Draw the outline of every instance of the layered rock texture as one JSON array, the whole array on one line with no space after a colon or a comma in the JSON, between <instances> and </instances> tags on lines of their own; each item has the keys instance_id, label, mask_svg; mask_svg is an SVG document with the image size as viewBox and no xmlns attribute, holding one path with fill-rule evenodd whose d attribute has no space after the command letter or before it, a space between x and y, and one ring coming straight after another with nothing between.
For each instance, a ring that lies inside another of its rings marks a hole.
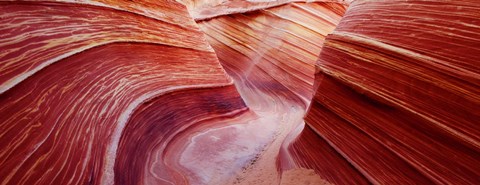
<instances>
[{"instance_id":1,"label":"layered rock texture","mask_svg":"<svg viewBox=\"0 0 480 185\"><path fill-rule=\"evenodd\" d=\"M480 55L480 7L476 1L369 1L359 0L353 2L335 31L326 38L317 64L316 83L317 89L305 120L309 128L291 148L297 154L292 158L302 166L316 169L320 175L334 183L348 183L339 176L329 176L331 166L338 166L336 170L348 172L342 176L361 175L355 183L396 184L480 184L480 155L479 151L480 111L479 67ZM324 151L315 149L312 145L322 148L329 145L332 149L322 149L328 152L335 150L337 154L323 158ZM336 158L341 158L349 162L349 167L341 162Z\"/></svg>"},{"instance_id":2,"label":"layered rock texture","mask_svg":"<svg viewBox=\"0 0 480 185\"><path fill-rule=\"evenodd\" d=\"M480 184L480 5L475 1L396 0L254 1L227 0L129 1L62 1L0 1L0 138L0 184L7 184L421 184Z\"/></svg>"},{"instance_id":3,"label":"layered rock texture","mask_svg":"<svg viewBox=\"0 0 480 185\"><path fill-rule=\"evenodd\" d=\"M187 9L181 3L150 2L136 3L128 1L118 2L2 2L1 59L0 134L0 179L2 184L166 184L186 184L185 176L172 169L166 157L168 149L181 146L172 144L178 134L187 132L199 123L231 116L246 111L246 107L236 90L230 77L226 75L210 46L205 41L205 37L188 15Z\"/></svg>"}]
</instances>

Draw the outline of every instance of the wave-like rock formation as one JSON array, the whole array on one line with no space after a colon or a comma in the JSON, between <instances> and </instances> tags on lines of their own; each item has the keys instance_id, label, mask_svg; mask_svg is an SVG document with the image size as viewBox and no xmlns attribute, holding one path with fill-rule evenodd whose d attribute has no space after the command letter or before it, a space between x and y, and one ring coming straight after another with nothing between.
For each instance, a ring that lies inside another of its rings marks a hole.
<instances>
[{"instance_id":1,"label":"wave-like rock formation","mask_svg":"<svg viewBox=\"0 0 480 185\"><path fill-rule=\"evenodd\" d=\"M205 41L205 37L188 15L187 9L180 3L164 2L139 4L120 2L4 2L0 3L2 25L0 38L1 58L0 75L2 91L0 98L0 184L114 184L166 184L170 183L185 184L186 180L168 166L165 152L179 133L187 133L192 126L205 121L231 117L248 110L233 85L231 78L224 72L211 48Z\"/></svg>"},{"instance_id":2,"label":"wave-like rock formation","mask_svg":"<svg viewBox=\"0 0 480 185\"><path fill-rule=\"evenodd\" d=\"M283 174L278 172L276 162L282 143L291 131L303 126L302 117L312 98L315 66L323 41L328 33L331 33L340 20L346 8L345 4L337 3L315 2L317 3L292 3L263 10L253 11L241 14L234 14L227 16L222 16L197 22L201 29L206 33L208 42L212 45L222 65L230 76L234 79L236 87L246 102L249 108L262 117L270 117L275 120L282 120L277 123L281 126L275 130L276 134L273 142L264 148L264 152L255 160L255 164L249 167L240 174L236 183L245 184L276 184L274 179ZM289 170L296 166L292 165L284 169Z\"/></svg>"},{"instance_id":3,"label":"wave-like rock formation","mask_svg":"<svg viewBox=\"0 0 480 185\"><path fill-rule=\"evenodd\" d=\"M292 157L296 162L307 168L315 168L321 176L333 183L344 184L362 184L366 183L383 184L480 184L480 87L480 56L480 7L476 1L376 1L358 0L353 2L335 31L327 37L317 64L316 83L318 87L305 120L308 126L298 141L290 147L296 157ZM331 167L346 172L341 176L329 176ZM356 178L355 182L346 182L344 178L354 175L365 178ZM348 160L348 166L338 159Z\"/></svg>"},{"instance_id":4,"label":"wave-like rock formation","mask_svg":"<svg viewBox=\"0 0 480 185\"><path fill-rule=\"evenodd\" d=\"M221 63L227 72L235 79L237 87L244 94L248 94L256 90L260 92L255 95L250 96L258 105L261 100L272 101L262 96L280 97L290 100L286 105L299 104L306 108L313 94L313 88L315 64L319 55L323 41L328 33L331 33L339 21L345 10L345 6L337 3L294 3L259 11L255 11L244 14L236 14L198 22L201 29L206 33L208 41L214 49Z\"/></svg>"},{"instance_id":5,"label":"wave-like rock formation","mask_svg":"<svg viewBox=\"0 0 480 185\"><path fill-rule=\"evenodd\" d=\"M176 0L183 3L188 7L190 14L195 20L199 21L213 18L225 15L244 13L254 11L262 10L279 6L286 5L293 3L301 3L324 2L329 2L340 3L344 5L348 5L352 0L257 0L259 1L251 0L188 0Z\"/></svg>"},{"instance_id":6,"label":"wave-like rock formation","mask_svg":"<svg viewBox=\"0 0 480 185\"><path fill-rule=\"evenodd\" d=\"M453 1L415 0L311 0L248 1L238 0L155 0L131 1L127 0L0 1L0 184L297 184L480 184L479 120L480 116L480 43L480 5L474 0Z\"/></svg>"}]
</instances>

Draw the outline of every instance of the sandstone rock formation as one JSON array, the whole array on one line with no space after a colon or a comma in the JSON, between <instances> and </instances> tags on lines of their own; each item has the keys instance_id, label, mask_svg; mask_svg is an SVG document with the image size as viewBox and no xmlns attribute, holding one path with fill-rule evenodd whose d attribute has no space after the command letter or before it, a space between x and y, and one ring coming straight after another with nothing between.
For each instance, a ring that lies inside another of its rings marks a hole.
<instances>
[{"instance_id":1,"label":"sandstone rock formation","mask_svg":"<svg viewBox=\"0 0 480 185\"><path fill-rule=\"evenodd\" d=\"M327 37L317 64L316 83L318 87L305 120L312 131L305 131L301 137L310 138L301 140L290 148L303 156L306 149L312 155L320 156L326 152L311 150L308 146L315 143L327 143L336 151L335 158L340 157L349 162L350 167L338 163L339 168L355 169L371 183L380 184L398 183L403 184L478 184L480 180L479 136L480 126L480 91L479 87L480 73L480 52L479 31L480 7L473 1L375 1L357 0L350 5L347 12L333 33ZM323 158L317 163L312 163L317 160L312 157L308 160L292 157L304 167L311 167L317 169L320 175L336 164L325 163ZM334 178L325 175L325 179L330 179L335 183ZM310 136L314 133L319 136Z\"/></svg>"},{"instance_id":2,"label":"sandstone rock formation","mask_svg":"<svg viewBox=\"0 0 480 185\"><path fill-rule=\"evenodd\" d=\"M179 132L188 132L191 125L204 121L229 117L247 109L235 89L230 77L226 75L210 46L206 43L203 33L197 28L182 4L157 2L136 4L125 2L4 2L0 6L2 14L1 60L0 131L0 167L1 184L114 184L133 184L145 182L163 184L170 181L184 183L181 179L172 179L176 173L162 161L165 149Z\"/></svg>"},{"instance_id":3,"label":"sandstone rock formation","mask_svg":"<svg viewBox=\"0 0 480 185\"><path fill-rule=\"evenodd\" d=\"M327 0L303 1L299 0L261 1L225 0L129 1L125 0L0 1L0 159L0 184L9 184L480 184L480 118L480 5L474 0L409 0Z\"/></svg>"}]
</instances>

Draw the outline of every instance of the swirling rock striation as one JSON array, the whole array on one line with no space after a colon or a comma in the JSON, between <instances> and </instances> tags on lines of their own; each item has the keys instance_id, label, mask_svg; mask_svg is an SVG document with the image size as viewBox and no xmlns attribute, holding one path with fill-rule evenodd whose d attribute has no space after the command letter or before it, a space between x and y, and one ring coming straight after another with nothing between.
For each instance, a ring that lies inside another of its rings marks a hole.
<instances>
[{"instance_id":1,"label":"swirling rock striation","mask_svg":"<svg viewBox=\"0 0 480 185\"><path fill-rule=\"evenodd\" d=\"M299 167L307 167L285 160L281 160L281 168L277 167L276 158L284 158L287 154L281 145L288 145L298 132L291 131L301 129L303 122L302 117L312 97L315 67L316 62L326 35L332 32L346 9L345 3L319 2L314 3L293 3L262 10L216 17L205 20L198 21L200 28L206 33L208 42L212 45L222 65L234 80L237 88L249 107L261 117L274 117L270 124L280 125L276 127L269 127L277 133L274 139L254 161L251 166L247 166L243 173L237 176L235 183L244 184L273 184L293 182L300 183L309 181L322 182L317 179L313 180L309 174L298 173L294 176L288 175L282 176L282 182L274 181L286 171ZM340 156L334 159L347 165ZM298 177L301 181L290 179ZM280 150L286 155L279 155ZM342 172L333 174L340 176ZM349 170L356 172L353 168Z\"/></svg>"},{"instance_id":2,"label":"swirling rock striation","mask_svg":"<svg viewBox=\"0 0 480 185\"><path fill-rule=\"evenodd\" d=\"M204 120L226 118L248 110L233 86L231 79L223 70L210 46L205 41L204 35L195 25L182 4L163 1L135 3L127 1L33 2L0 2L1 15L0 46L0 84L1 89L0 102L0 184L113 184L186 183L181 175L171 175L169 169L163 167L166 160L160 155L175 135L189 132L188 128ZM150 170L151 165L161 169Z\"/></svg>"},{"instance_id":3,"label":"swirling rock striation","mask_svg":"<svg viewBox=\"0 0 480 185\"><path fill-rule=\"evenodd\" d=\"M326 35L333 31L345 9L345 5L336 3L294 3L286 5L242 14L235 14L199 22L199 26L206 34L209 42L215 50L220 61L227 72L235 79L237 87L246 95L256 90L261 91L255 95L247 96L255 98L256 103L267 100L264 96L281 97L291 101L290 104L299 104L306 108L312 96L314 69L314 65L320 52L321 46ZM268 101L262 104L269 104Z\"/></svg>"},{"instance_id":4,"label":"swirling rock striation","mask_svg":"<svg viewBox=\"0 0 480 185\"><path fill-rule=\"evenodd\" d=\"M204 50L208 51L210 47L204 41L202 33L197 28L193 29L191 24L180 22L188 18L185 11L183 18L177 15L179 21L175 22L154 17L146 17L143 13L131 12L127 9L121 9L114 6L97 5L93 2L86 4L50 2L0 2L2 10L2 20L3 24L0 48L3 52L0 59L2 63L0 78L0 92L4 92L36 72L49 65L69 56L90 48L116 42L135 42L163 44L187 48L193 48L194 45L197 50ZM174 9L180 6L176 5L169 9Z\"/></svg>"},{"instance_id":5,"label":"swirling rock striation","mask_svg":"<svg viewBox=\"0 0 480 185\"><path fill-rule=\"evenodd\" d=\"M479 104L480 5L473 0L452 1L416 0L385 0L253 1L152 0L138 1L119 0L75 1L46 1L0 1L0 156L0 184L310 184L480 184Z\"/></svg>"},{"instance_id":6,"label":"swirling rock striation","mask_svg":"<svg viewBox=\"0 0 480 185\"><path fill-rule=\"evenodd\" d=\"M316 83L318 87L305 120L309 128L321 137L315 141L306 139L313 137L311 131L304 131L301 137L290 149L297 157L295 162L314 167L320 172L326 169L339 167L343 169L340 163L330 166L311 166L312 161L323 161L322 156L333 152L313 150L304 147L314 144L320 146L324 141L346 160L371 183L380 184L398 183L407 184L480 184L479 110L480 104L479 72L480 32L480 7L476 1L379 1L357 0L351 4L342 20L333 33L326 38L317 65ZM300 150L314 157L305 162ZM340 184L353 184L339 180L331 181Z\"/></svg>"},{"instance_id":7,"label":"swirling rock striation","mask_svg":"<svg viewBox=\"0 0 480 185\"><path fill-rule=\"evenodd\" d=\"M187 6L190 14L196 21L200 21L214 18L226 15L247 13L248 12L259 11L280 6L296 3L311 3L318 2L323 3L327 2L340 3L344 5L348 5L352 0L273 0L275 1L267 0L256 1L246 0L207 0L209 1L201 0L178 0L176 1L181 2Z\"/></svg>"}]
</instances>

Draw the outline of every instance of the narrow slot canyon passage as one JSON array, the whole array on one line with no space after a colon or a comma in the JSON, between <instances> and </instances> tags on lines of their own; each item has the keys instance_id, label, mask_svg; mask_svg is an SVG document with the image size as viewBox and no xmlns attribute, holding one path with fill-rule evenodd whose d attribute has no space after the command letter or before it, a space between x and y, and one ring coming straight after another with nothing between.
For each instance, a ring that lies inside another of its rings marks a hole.
<instances>
[{"instance_id":1,"label":"narrow slot canyon passage","mask_svg":"<svg viewBox=\"0 0 480 185\"><path fill-rule=\"evenodd\" d=\"M175 0L46 0L0 1L0 185L62 184L137 185L274 185L445 184L478 185L480 180L480 5L477 0Z\"/></svg>"},{"instance_id":2,"label":"narrow slot canyon passage","mask_svg":"<svg viewBox=\"0 0 480 185\"><path fill-rule=\"evenodd\" d=\"M338 3L292 3L273 7L265 9L219 16L206 20L196 21L207 36L207 40L212 46L225 70L233 79L236 87L246 104L250 112L222 127L199 133L186 150L187 155L196 160L184 159L191 172L195 174L191 180L201 183L210 184L280 184L282 172L277 166L277 161L281 146L287 147L300 133L304 126L303 118L314 92L313 84L314 80L315 64L321 49L322 44L327 34L331 33L340 20L345 10L347 5ZM285 169L297 169L295 180L289 183L296 184L315 184L328 182L313 174L313 169L308 170L291 165ZM282 184L288 184L289 179L284 178ZM207 145L211 145L208 150L203 150ZM288 134L291 139L286 141Z\"/></svg>"}]
</instances>

